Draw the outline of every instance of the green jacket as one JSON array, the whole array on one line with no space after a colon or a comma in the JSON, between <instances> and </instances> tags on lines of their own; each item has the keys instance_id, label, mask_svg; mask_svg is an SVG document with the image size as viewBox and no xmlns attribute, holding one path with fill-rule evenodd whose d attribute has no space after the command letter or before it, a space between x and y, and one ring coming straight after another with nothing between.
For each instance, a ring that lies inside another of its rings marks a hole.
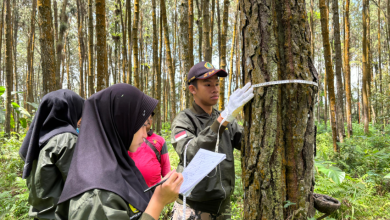
<instances>
[{"instance_id":1,"label":"green jacket","mask_svg":"<svg viewBox=\"0 0 390 220\"><path fill-rule=\"evenodd\" d=\"M55 212L58 208L57 203L61 194L67 176L77 139L76 135L69 133L63 133L52 137L42 149L41 149L38 160L34 160L32 170L26 181L29 192L29 198L28 200L30 205L29 216L34 218L43 219L55 219Z\"/></svg>"},{"instance_id":2,"label":"green jacket","mask_svg":"<svg viewBox=\"0 0 390 220\"><path fill-rule=\"evenodd\" d=\"M216 145L218 129L219 129L219 147L218 152L226 154L226 159L222 161L216 174L215 169L198 184L187 198L187 204L193 209L205 212L217 214L221 214L222 209L220 204L226 204L226 199L230 199L230 195L233 193L235 184L235 177L233 151L234 148L241 150L241 136L243 128L237 124L235 120L226 126L221 126L217 120L220 114L219 110L213 109L211 116L200 107L194 101L192 107L181 112L177 115L172 124L171 142L179 156L180 160L177 170L179 172L183 172L184 150L187 144L186 160L187 166L200 148L212 151L214 151ZM182 203L180 199L177 202Z\"/></svg>"},{"instance_id":3,"label":"green jacket","mask_svg":"<svg viewBox=\"0 0 390 220\"><path fill-rule=\"evenodd\" d=\"M64 213L57 213L57 219L85 220L131 220L135 219L142 220L155 220L149 214L140 212L129 204L124 201L120 196L112 192L104 190L98 189L94 189L85 192L71 199L70 200L69 207L68 216L64 215Z\"/></svg>"}]
</instances>

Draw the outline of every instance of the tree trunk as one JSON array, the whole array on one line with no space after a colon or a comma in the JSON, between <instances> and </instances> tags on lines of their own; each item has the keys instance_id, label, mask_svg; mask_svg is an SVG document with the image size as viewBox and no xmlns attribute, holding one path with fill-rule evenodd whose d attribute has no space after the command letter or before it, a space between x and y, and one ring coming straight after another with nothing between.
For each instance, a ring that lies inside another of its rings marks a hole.
<instances>
[{"instance_id":1,"label":"tree trunk","mask_svg":"<svg viewBox=\"0 0 390 220\"><path fill-rule=\"evenodd\" d=\"M134 72L134 86L138 88L140 88L139 72L138 53L138 33L139 13L139 0L134 0L134 14L133 33L133 52Z\"/></svg>"},{"instance_id":2,"label":"tree trunk","mask_svg":"<svg viewBox=\"0 0 390 220\"><path fill-rule=\"evenodd\" d=\"M127 83L130 84L132 83L132 61L131 57L132 53L132 44L131 37L132 39L131 28L131 13L130 0L126 0L127 21L128 41L128 52L129 56L128 61L128 68Z\"/></svg>"},{"instance_id":3,"label":"tree trunk","mask_svg":"<svg viewBox=\"0 0 390 220\"><path fill-rule=\"evenodd\" d=\"M105 86L104 81L105 76L107 72L106 70L107 58L106 53L107 55L106 48L106 25L105 4L105 0L96 0L96 33L97 37L96 48L97 55L96 59L97 63L97 91L103 90Z\"/></svg>"},{"instance_id":4,"label":"tree trunk","mask_svg":"<svg viewBox=\"0 0 390 220\"><path fill-rule=\"evenodd\" d=\"M220 61L221 60L220 68L226 70L226 52L227 36L228 22L228 18L229 0L224 0L222 26L221 45ZM221 110L225 107L225 79L224 77L220 77L220 88L219 101L219 105L218 109Z\"/></svg>"},{"instance_id":5,"label":"tree trunk","mask_svg":"<svg viewBox=\"0 0 390 220\"><path fill-rule=\"evenodd\" d=\"M33 89L34 69L34 62L33 64L34 56L34 51L35 31L35 21L37 5L37 0L33 0L32 3L31 20L30 27L30 31L28 40L27 53L27 69L28 67L27 74L27 80L26 84L27 88L27 94L26 94L28 102L32 103L34 102L33 93ZM31 105L27 105L27 110L31 113L32 109ZM1 52L1 48L0 46L0 50ZM1 43L1 38L0 41Z\"/></svg>"},{"instance_id":6,"label":"tree trunk","mask_svg":"<svg viewBox=\"0 0 390 220\"><path fill-rule=\"evenodd\" d=\"M230 98L231 92L231 87L233 76L233 66L234 48L234 44L236 37L237 33L236 28L237 30L237 25L239 9L239 4L238 0L237 1L237 7L234 18L233 31L233 35L231 47L230 60L229 66L230 65L229 69L229 73L228 92L228 99Z\"/></svg>"},{"instance_id":7,"label":"tree trunk","mask_svg":"<svg viewBox=\"0 0 390 220\"><path fill-rule=\"evenodd\" d=\"M181 62L182 76L181 75L182 81L182 86L181 93L182 99L180 103L181 103L181 109L184 109L189 108L189 94L187 90L187 75L190 70L191 67L189 54L188 25L188 1L186 0L182 0L179 8L181 17L180 18L180 39L182 47L181 57L180 58Z\"/></svg>"},{"instance_id":8,"label":"tree trunk","mask_svg":"<svg viewBox=\"0 0 390 220\"><path fill-rule=\"evenodd\" d=\"M161 13L163 24L164 32L165 46L168 70L169 74L170 88L170 96L171 112L170 117L172 121L175 116L176 116L176 108L175 87L175 80L174 82L175 76L174 68L172 65L172 60L170 48L169 37L168 27L166 11L165 0L160 0Z\"/></svg>"},{"instance_id":9,"label":"tree trunk","mask_svg":"<svg viewBox=\"0 0 390 220\"><path fill-rule=\"evenodd\" d=\"M88 56L89 69L88 78L88 90L89 96L93 95L95 93L94 86L94 46L93 37L94 39L93 30L93 17L92 12L93 8L92 7L93 3L92 0L88 0L88 45L89 43Z\"/></svg>"},{"instance_id":10,"label":"tree trunk","mask_svg":"<svg viewBox=\"0 0 390 220\"><path fill-rule=\"evenodd\" d=\"M53 5L54 11L54 20L55 34L54 32L55 36L55 42L57 46L58 42L58 11L57 2L58 1L54 0L54 7Z\"/></svg>"},{"instance_id":11,"label":"tree trunk","mask_svg":"<svg viewBox=\"0 0 390 220\"><path fill-rule=\"evenodd\" d=\"M344 55L345 69L345 81L346 103L347 126L347 134L349 139L352 135L353 130L352 129L351 100L352 95L351 92L351 75L349 59L350 39L350 34L349 13L349 8L350 0L346 0L345 13L345 38L344 51L345 57Z\"/></svg>"},{"instance_id":12,"label":"tree trunk","mask_svg":"<svg viewBox=\"0 0 390 220\"><path fill-rule=\"evenodd\" d=\"M243 220L268 219L276 220L289 219L306 219L313 216L314 163L314 153L313 149L315 132L314 127L314 99L317 91L317 87L301 84L288 84L256 88L254 100L244 107L245 115L242 155L243 184L245 192L244 201ZM242 20L244 25L242 31L243 42L242 51L244 83L251 82L255 84L264 82L291 79L300 79L317 82L317 73L310 59L310 42L304 1L293 2L285 1L264 1L258 2L241 1L241 8L247 19ZM286 201L295 203L284 209Z\"/></svg>"},{"instance_id":13,"label":"tree trunk","mask_svg":"<svg viewBox=\"0 0 390 220\"><path fill-rule=\"evenodd\" d=\"M54 43L53 28L51 12L51 0L37 0L39 18L40 36L41 51L42 73L43 91L42 96L52 91L57 90L56 81L57 83L56 65L55 58Z\"/></svg>"},{"instance_id":14,"label":"tree trunk","mask_svg":"<svg viewBox=\"0 0 390 220\"><path fill-rule=\"evenodd\" d=\"M10 0L5 0L5 41L6 45L5 50L5 63L6 67L5 80L6 91L5 106L5 117L4 128L5 136L9 137L10 133L10 129L11 111L12 111L11 104L12 79L12 70L13 66L12 53L12 42L11 27L12 29L11 23L11 19Z\"/></svg>"},{"instance_id":15,"label":"tree trunk","mask_svg":"<svg viewBox=\"0 0 390 220\"><path fill-rule=\"evenodd\" d=\"M331 118L331 123L333 142L333 147L335 152L337 152L338 148L337 147L337 134L336 125L335 104L334 81L334 76L332 66L331 54L331 50L329 42L328 14L327 12L328 10L326 5L325 4L325 0L319 0L319 4L321 17L321 22L323 41L324 52L324 56L326 68L326 78L330 104Z\"/></svg>"},{"instance_id":16,"label":"tree trunk","mask_svg":"<svg viewBox=\"0 0 390 220\"><path fill-rule=\"evenodd\" d=\"M156 8L156 0L152 0L152 4L153 12L152 10L153 28L153 65L152 70L155 74L157 79L155 84L156 88L156 94L155 98L160 101L157 105L155 109L156 121L157 129L155 128L156 132L160 132L161 124L161 73L159 68L158 51L158 36L157 29Z\"/></svg>"},{"instance_id":17,"label":"tree trunk","mask_svg":"<svg viewBox=\"0 0 390 220\"><path fill-rule=\"evenodd\" d=\"M190 66L192 67L194 64L193 45L193 25L194 21L193 8L193 0L188 0L188 33L189 37L188 38L189 52ZM210 36L212 36L211 34Z\"/></svg>"},{"instance_id":18,"label":"tree trunk","mask_svg":"<svg viewBox=\"0 0 390 220\"><path fill-rule=\"evenodd\" d=\"M369 130L369 118L368 116L369 112L368 91L367 92L368 85L367 87L370 72L369 71L369 67L367 62L368 58L367 43L368 45L367 32L367 25L368 19L367 21L368 7L368 0L363 0L363 17L362 15L363 21L363 50L362 59L363 65L362 63L363 68L362 87L363 106L364 130L365 134L368 134Z\"/></svg>"},{"instance_id":19,"label":"tree trunk","mask_svg":"<svg viewBox=\"0 0 390 220\"><path fill-rule=\"evenodd\" d=\"M199 0L195 0L197 8L198 15L198 19L196 21L198 28L198 49L199 61L197 62L201 62L202 60L202 52L203 34L203 25L202 18L203 20L202 13L202 7L203 6L199 5ZM202 3L201 1L200 3Z\"/></svg>"},{"instance_id":20,"label":"tree trunk","mask_svg":"<svg viewBox=\"0 0 390 220\"><path fill-rule=\"evenodd\" d=\"M333 0L332 7L333 5L333 13L334 33L336 57L335 61L336 63L335 74L336 72L337 90L337 100L336 98L337 104L336 110L337 112L337 131L339 140L342 144L344 141L344 123L343 108L344 104L343 99L344 95L343 94L343 86L341 73L342 69L342 54L341 50L340 31L339 19L338 6L338 0Z\"/></svg>"},{"instance_id":21,"label":"tree trunk","mask_svg":"<svg viewBox=\"0 0 390 220\"><path fill-rule=\"evenodd\" d=\"M209 11L210 0L202 0L203 2L202 1L203 10L202 8L203 15L202 19L203 25L202 24L203 34L203 57L203 61L206 61L211 62L212 60L211 48L210 41L210 35L213 33L210 33L210 9Z\"/></svg>"},{"instance_id":22,"label":"tree trunk","mask_svg":"<svg viewBox=\"0 0 390 220\"><path fill-rule=\"evenodd\" d=\"M62 56L62 51L64 47L64 35L67 29L68 29L68 25L66 12L66 8L68 0L64 0L63 3L61 10L60 17L59 37L58 40L56 47L57 58L56 61L56 79L57 89L63 88L60 82L60 71Z\"/></svg>"},{"instance_id":23,"label":"tree trunk","mask_svg":"<svg viewBox=\"0 0 390 220\"><path fill-rule=\"evenodd\" d=\"M81 11L82 9L81 1L80 0L76 0L77 6L77 13L78 33L78 39L79 57L79 61L80 83L79 94L81 97L85 97L84 92L84 85L83 76L84 74L83 69L84 45L83 36L83 32L82 27L83 27L82 23L84 19L83 18L84 13Z\"/></svg>"},{"instance_id":24,"label":"tree trunk","mask_svg":"<svg viewBox=\"0 0 390 220\"><path fill-rule=\"evenodd\" d=\"M126 32L122 12L122 4L123 3L119 2L120 10L121 23L122 31L122 60L122 74L123 72L122 82L125 83L127 82L126 77L126 67L127 57L126 36ZM107 86L109 86L108 84Z\"/></svg>"}]
</instances>

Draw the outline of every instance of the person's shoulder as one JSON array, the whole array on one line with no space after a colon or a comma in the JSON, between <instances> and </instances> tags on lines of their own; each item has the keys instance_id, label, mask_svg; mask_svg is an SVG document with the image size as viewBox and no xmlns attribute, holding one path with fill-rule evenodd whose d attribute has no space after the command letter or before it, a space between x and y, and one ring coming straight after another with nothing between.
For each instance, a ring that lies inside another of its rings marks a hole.
<instances>
[{"instance_id":1,"label":"person's shoulder","mask_svg":"<svg viewBox=\"0 0 390 220\"><path fill-rule=\"evenodd\" d=\"M180 124L182 123L186 123L186 124L190 122L191 120L189 115L192 113L190 109L187 109L183 110L177 114L172 123L172 125Z\"/></svg>"},{"instance_id":2,"label":"person's shoulder","mask_svg":"<svg viewBox=\"0 0 390 220\"><path fill-rule=\"evenodd\" d=\"M155 140L161 144L162 146L165 142L165 139L161 136L157 134L154 133L151 137L151 139Z\"/></svg>"},{"instance_id":3,"label":"person's shoulder","mask_svg":"<svg viewBox=\"0 0 390 220\"><path fill-rule=\"evenodd\" d=\"M66 143L76 143L77 141L78 136L74 134L69 132L64 132L66 133L61 133L54 136L49 139L45 146L56 145L66 145Z\"/></svg>"}]
</instances>

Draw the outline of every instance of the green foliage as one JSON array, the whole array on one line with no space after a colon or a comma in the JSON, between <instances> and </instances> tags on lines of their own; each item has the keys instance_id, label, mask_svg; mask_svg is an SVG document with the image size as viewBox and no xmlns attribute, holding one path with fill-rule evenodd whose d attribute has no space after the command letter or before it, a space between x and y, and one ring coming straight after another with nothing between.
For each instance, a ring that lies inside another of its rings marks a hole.
<instances>
[{"instance_id":1,"label":"green foliage","mask_svg":"<svg viewBox=\"0 0 390 220\"><path fill-rule=\"evenodd\" d=\"M388 179L390 170L390 138L389 127L386 127L384 131L379 130L380 126L370 126L370 134L364 135L363 125L353 124L354 137L346 138L344 143L338 143L340 149L340 153L333 152L331 132L330 127L327 129L322 125L318 125L316 167L317 167L315 191L317 193L329 195L339 200L342 204L339 210L329 216L336 219L382 219L390 216L390 180ZM342 177L341 173L344 173L345 179L342 181L337 180L337 176ZM316 218L322 214L317 213Z\"/></svg>"},{"instance_id":2,"label":"green foliage","mask_svg":"<svg viewBox=\"0 0 390 220\"><path fill-rule=\"evenodd\" d=\"M0 172L0 219L24 219L28 218L28 211L29 207L28 202L28 190L26 186L25 180L21 178L24 162L19 158L18 152L25 134L21 134L22 138L18 139L18 135L12 134L10 139L6 139L1 136L0 139L1 146L0 149L0 170L3 172Z\"/></svg>"}]
</instances>

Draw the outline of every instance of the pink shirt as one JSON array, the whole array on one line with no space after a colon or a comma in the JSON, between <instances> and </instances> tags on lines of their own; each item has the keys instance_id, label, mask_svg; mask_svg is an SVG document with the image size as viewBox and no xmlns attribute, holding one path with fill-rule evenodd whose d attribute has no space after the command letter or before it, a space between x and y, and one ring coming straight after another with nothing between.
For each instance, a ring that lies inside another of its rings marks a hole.
<instances>
[{"instance_id":1,"label":"pink shirt","mask_svg":"<svg viewBox=\"0 0 390 220\"><path fill-rule=\"evenodd\" d=\"M145 142L138 148L136 152L128 152L129 156L133 159L137 167L142 174L146 182L149 187L154 185L161 180L161 176L163 177L171 171L169 157L167 147L164 138L154 133L146 138L149 142L153 144L160 153L161 163L159 162L155 153Z\"/></svg>"}]
</instances>

